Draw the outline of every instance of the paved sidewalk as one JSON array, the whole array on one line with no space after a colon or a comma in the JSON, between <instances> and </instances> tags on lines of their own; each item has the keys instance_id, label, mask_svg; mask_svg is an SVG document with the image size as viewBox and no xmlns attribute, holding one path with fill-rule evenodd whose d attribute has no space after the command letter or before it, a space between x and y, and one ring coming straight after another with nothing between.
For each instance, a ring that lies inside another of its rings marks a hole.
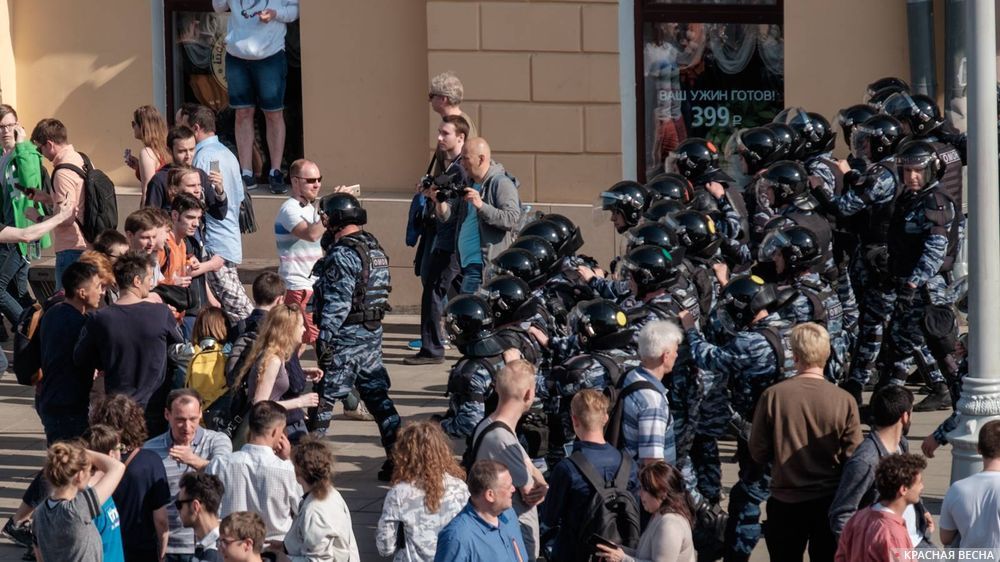
<instances>
[{"instance_id":1,"label":"paved sidewalk","mask_svg":"<svg viewBox=\"0 0 1000 562\"><path fill-rule=\"evenodd\" d=\"M382 501L388 487L375 479L375 474L385 459L374 423L343 420L338 414L330 430L329 439L335 446L338 462L335 483L349 505L363 562L381 560L374 546L374 529L380 515ZM44 436L33 406L32 389L17 385L12 374L5 374L0 381L0 459L0 514L4 522L18 505L22 493L41 464L44 452ZM458 355L453 351L449 353L449 361L441 365L407 366L402 364L402 359L413 353L405 345L418 336L417 316L395 315L388 318L385 328L384 356L393 384L390 392L404 421L425 418L446 408L444 395L448 368ZM924 497L932 513L938 513L943 495L948 486L951 460L949 447L944 447L930 463L925 475L926 486ZM921 441L949 412L915 413L910 435L911 450L918 452ZM723 480L726 492L736 479L736 466L730 462L735 451L733 442L724 442L720 444L723 461ZM20 560L23 550L0 538L0 562ZM755 562L769 560L762 540L752 558ZM464 443L455 441L455 449L459 454L464 448Z\"/></svg>"}]
</instances>

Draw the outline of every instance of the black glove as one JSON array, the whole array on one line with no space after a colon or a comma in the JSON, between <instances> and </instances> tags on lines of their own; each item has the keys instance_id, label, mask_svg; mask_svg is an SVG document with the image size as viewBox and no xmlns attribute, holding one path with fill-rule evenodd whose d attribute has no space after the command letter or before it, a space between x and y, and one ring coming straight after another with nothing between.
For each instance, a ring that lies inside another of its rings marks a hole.
<instances>
[{"instance_id":1,"label":"black glove","mask_svg":"<svg viewBox=\"0 0 1000 562\"><path fill-rule=\"evenodd\" d=\"M334 355L333 347L327 343L320 341L316 341L317 363L319 367L325 370L332 363Z\"/></svg>"},{"instance_id":2,"label":"black glove","mask_svg":"<svg viewBox=\"0 0 1000 562\"><path fill-rule=\"evenodd\" d=\"M844 174L843 180L845 185L853 186L857 186L862 184L864 179L864 174L854 169L852 169Z\"/></svg>"}]
</instances>

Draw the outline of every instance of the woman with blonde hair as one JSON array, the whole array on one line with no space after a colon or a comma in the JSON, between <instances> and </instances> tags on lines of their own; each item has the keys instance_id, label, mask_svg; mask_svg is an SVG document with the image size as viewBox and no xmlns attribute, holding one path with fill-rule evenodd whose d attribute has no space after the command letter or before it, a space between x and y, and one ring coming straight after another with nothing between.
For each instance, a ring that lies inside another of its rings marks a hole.
<instances>
[{"instance_id":1,"label":"woman with blonde hair","mask_svg":"<svg viewBox=\"0 0 1000 562\"><path fill-rule=\"evenodd\" d=\"M247 376L247 387L252 403L268 400L273 400L287 409L286 432L293 443L306 432L304 409L317 406L319 402L317 392L302 394L305 388L305 379L317 380L323 375L320 369L302 369L305 376L300 380L286 368L286 364L297 353L305 329L300 308L296 305L278 304L267 313L258 330L258 335L249 350L248 359L233 384L239 385Z\"/></svg>"},{"instance_id":2,"label":"woman with blonde hair","mask_svg":"<svg viewBox=\"0 0 1000 562\"><path fill-rule=\"evenodd\" d=\"M103 549L100 533L92 520L102 514L101 506L110 498L124 475L125 465L107 455L87 450L76 442L58 442L49 447L43 473L52 487L51 495L38 506L34 514L32 527L36 540L36 554L40 560L57 560L71 562L88 562L103 559ZM92 468L103 474L92 481Z\"/></svg>"},{"instance_id":3,"label":"woman with blonde hair","mask_svg":"<svg viewBox=\"0 0 1000 562\"><path fill-rule=\"evenodd\" d=\"M142 142L143 148L140 152L138 157L133 156L130 151L126 151L125 163L134 170L140 183L142 198L140 202L140 207L145 205L145 197L146 187L155 173L165 165L172 163L172 156L166 144L167 136L167 122L156 107L145 105L134 110L131 124L134 137Z\"/></svg>"},{"instance_id":4,"label":"woman with blonde hair","mask_svg":"<svg viewBox=\"0 0 1000 562\"><path fill-rule=\"evenodd\" d=\"M395 465L390 489L385 498L382 513L376 529L376 543L380 554L385 557L392 556L395 562L430 561L434 559L439 531L464 508L469 498L464 471L455 460L450 445L439 424L429 421L408 423L399 432L391 454Z\"/></svg>"},{"instance_id":5,"label":"woman with blonde hair","mask_svg":"<svg viewBox=\"0 0 1000 562\"><path fill-rule=\"evenodd\" d=\"M344 499L334 487L332 480L334 474L335 460L332 448L329 443L312 437L305 437L292 451L291 458L297 479L305 494L284 540L284 549L289 559L298 562L360 562L360 557L352 527L351 515Z\"/></svg>"}]
</instances>

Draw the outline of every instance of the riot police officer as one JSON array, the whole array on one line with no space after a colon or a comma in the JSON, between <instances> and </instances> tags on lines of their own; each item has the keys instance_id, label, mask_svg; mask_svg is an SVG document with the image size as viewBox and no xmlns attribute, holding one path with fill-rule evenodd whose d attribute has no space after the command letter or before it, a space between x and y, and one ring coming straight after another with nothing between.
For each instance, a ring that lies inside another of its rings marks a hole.
<instances>
[{"instance_id":1,"label":"riot police officer","mask_svg":"<svg viewBox=\"0 0 1000 562\"><path fill-rule=\"evenodd\" d=\"M844 194L823 202L840 217L858 216L859 246L850 268L851 285L858 289L857 301L861 304L857 342L854 346L848 378L843 385L853 395L871 379L881 347L885 326L892 313L895 294L891 289L885 263L889 221L900 186L895 171L894 159L895 150L904 135L898 120L890 116L879 114L870 118L854 129L851 143L853 152L867 162L865 172L851 171L846 174ZM821 199L825 198L823 190L814 190L814 195Z\"/></svg>"},{"instance_id":2,"label":"riot police officer","mask_svg":"<svg viewBox=\"0 0 1000 562\"><path fill-rule=\"evenodd\" d=\"M794 372L790 346L787 341L790 324L769 310L776 302L777 296L773 286L754 276L742 276L732 279L723 291L717 310L720 324L732 335L724 345L713 345L698 331L693 317L683 312L680 318L685 332L685 340L690 346L695 365L710 375L701 377L705 395L722 392L722 388L731 388L733 422L739 429L737 444L737 459L740 467L738 483L732 489L729 500L729 517L725 533L725 560L747 560L761 535L760 506L769 496L769 469L756 464L750 456L748 447L749 425L758 398L767 387Z\"/></svg>"},{"instance_id":3,"label":"riot police officer","mask_svg":"<svg viewBox=\"0 0 1000 562\"><path fill-rule=\"evenodd\" d=\"M935 308L950 312L952 303L944 276L950 271L957 254L963 217L957 205L940 186L945 166L932 143L918 140L908 142L901 146L896 156L898 171L905 189L896 204L888 230L888 265L897 293L897 300L890 333L889 357L893 362L893 383L902 384L913 361L928 380L933 392L914 408L917 412L951 407L949 388L937 362L954 351L954 340L957 336L957 323L953 323L954 334L941 339L952 340L951 349L937 341L927 341L927 313ZM939 353L931 353L928 344L933 344Z\"/></svg>"},{"instance_id":4,"label":"riot police officer","mask_svg":"<svg viewBox=\"0 0 1000 562\"><path fill-rule=\"evenodd\" d=\"M476 426L486 415L486 402L493 391L493 376L504 367L504 343L496 336L492 312L486 300L477 294L467 294L454 297L445 307L445 327L449 338L462 355L449 372L447 387L449 405L446 414L437 418L445 432L452 437L469 438Z\"/></svg>"},{"instance_id":5,"label":"riot police officer","mask_svg":"<svg viewBox=\"0 0 1000 562\"><path fill-rule=\"evenodd\" d=\"M704 212L717 211L722 214L725 220L720 225L720 234L726 238L744 242L748 240L749 233L748 212L741 193L728 189L735 181L719 168L719 150L710 142L704 139L692 137L682 142L668 158L666 164L669 170L677 173L690 180L694 188L694 197L689 207Z\"/></svg>"},{"instance_id":6,"label":"riot police officer","mask_svg":"<svg viewBox=\"0 0 1000 562\"><path fill-rule=\"evenodd\" d=\"M329 428L334 403L345 398L354 386L378 425L382 443L388 457L400 426L400 418L388 392L391 382L382 361L382 320L389 307L388 298L391 287L388 257L375 236L361 229L367 222L367 213L354 196L343 193L336 193L326 198L321 207L328 234L324 258L316 264L313 273L317 280L314 286L314 322L320 328L317 343L318 363L324 374L317 389L321 402L312 415L311 430L321 435ZM391 478L393 467L390 457L377 475L380 480L387 481Z\"/></svg>"},{"instance_id":7,"label":"riot police officer","mask_svg":"<svg viewBox=\"0 0 1000 562\"><path fill-rule=\"evenodd\" d=\"M641 184L633 181L621 181L600 194L599 202L602 210L610 213L610 220L618 233L622 233L638 224L643 212L647 209L651 201L649 194Z\"/></svg>"},{"instance_id":8,"label":"riot police officer","mask_svg":"<svg viewBox=\"0 0 1000 562\"><path fill-rule=\"evenodd\" d=\"M824 373L831 382L839 382L845 365L848 351L848 342L844 329L844 313L839 298L830 285L816 270L823 267L823 256L818 237L806 227L796 225L771 231L765 237L758 250L758 261L762 263L773 263L779 289L789 287L793 293L786 303L777 310L778 314L792 323L814 322L824 326L830 335L831 347L831 356ZM860 402L860 392L855 398Z\"/></svg>"}]
</instances>

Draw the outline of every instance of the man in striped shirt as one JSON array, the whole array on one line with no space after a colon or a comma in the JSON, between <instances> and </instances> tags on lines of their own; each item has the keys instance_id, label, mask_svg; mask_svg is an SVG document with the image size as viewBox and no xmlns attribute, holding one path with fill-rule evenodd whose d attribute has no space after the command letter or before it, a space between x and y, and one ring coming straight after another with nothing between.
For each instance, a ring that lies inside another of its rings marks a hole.
<instances>
[{"instance_id":1,"label":"man in striped shirt","mask_svg":"<svg viewBox=\"0 0 1000 562\"><path fill-rule=\"evenodd\" d=\"M157 453L163 462L172 500L178 500L181 480L184 473L202 471L213 459L232 453L232 444L227 435L200 427L202 412L200 395L193 389L183 388L172 391L167 397L166 416L169 427L168 431L147 441L143 448ZM178 560L195 552L195 538L192 530L184 528L176 503L171 502L167 507L170 532L167 550L168 558L174 554Z\"/></svg>"},{"instance_id":2,"label":"man in striped shirt","mask_svg":"<svg viewBox=\"0 0 1000 562\"><path fill-rule=\"evenodd\" d=\"M640 381L648 382L649 386L632 392L625 397L622 424L623 450L642 466L661 459L670 464L676 464L676 449L673 420L670 412L666 389L662 382L663 378L672 371L677 355L678 348L683 336L678 326L671 321L654 321L647 324L639 334L638 349L641 361L640 366L628 372L621 384L621 388Z\"/></svg>"}]
</instances>

